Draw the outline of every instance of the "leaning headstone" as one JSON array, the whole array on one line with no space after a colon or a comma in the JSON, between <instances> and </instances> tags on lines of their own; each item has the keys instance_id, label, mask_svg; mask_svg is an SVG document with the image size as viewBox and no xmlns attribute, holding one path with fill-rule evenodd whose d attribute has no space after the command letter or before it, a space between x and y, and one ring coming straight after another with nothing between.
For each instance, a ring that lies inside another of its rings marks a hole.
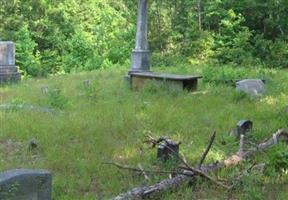
<instances>
[{"instance_id":1,"label":"leaning headstone","mask_svg":"<svg viewBox=\"0 0 288 200\"><path fill-rule=\"evenodd\" d=\"M16 81L20 80L20 74L21 73L17 72L17 68L15 65L15 45L13 42L9 41L0 41L0 83L3 82Z\"/></svg>"},{"instance_id":2,"label":"leaning headstone","mask_svg":"<svg viewBox=\"0 0 288 200\"><path fill-rule=\"evenodd\" d=\"M241 135L245 135L250 132L252 131L253 126L253 122L249 120L241 120L237 123L237 127L236 128L239 136Z\"/></svg>"},{"instance_id":3,"label":"leaning headstone","mask_svg":"<svg viewBox=\"0 0 288 200\"><path fill-rule=\"evenodd\" d=\"M252 130L253 126L253 122L249 120L240 120L237 124L236 128L231 131L230 134L233 135L238 138L242 135L248 135Z\"/></svg>"},{"instance_id":4,"label":"leaning headstone","mask_svg":"<svg viewBox=\"0 0 288 200\"><path fill-rule=\"evenodd\" d=\"M246 79L236 82L236 90L245 92L246 93L254 96L263 94L265 91L265 86L264 82L260 79Z\"/></svg>"},{"instance_id":5,"label":"leaning headstone","mask_svg":"<svg viewBox=\"0 0 288 200\"><path fill-rule=\"evenodd\" d=\"M12 170L0 173L0 199L3 200L52 200L52 176L50 172L42 170L35 170L19 169L15 169L17 170Z\"/></svg>"}]
</instances>

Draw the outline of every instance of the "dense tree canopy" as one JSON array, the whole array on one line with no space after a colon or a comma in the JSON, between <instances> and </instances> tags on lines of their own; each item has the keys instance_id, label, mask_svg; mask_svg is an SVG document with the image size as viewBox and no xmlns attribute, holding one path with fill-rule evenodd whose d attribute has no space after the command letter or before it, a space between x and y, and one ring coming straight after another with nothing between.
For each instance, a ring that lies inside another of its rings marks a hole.
<instances>
[{"instance_id":1,"label":"dense tree canopy","mask_svg":"<svg viewBox=\"0 0 288 200\"><path fill-rule=\"evenodd\" d=\"M25 74L33 76L82 70L90 70L108 67L114 64L124 64L129 65L130 53L134 43L137 5L137 0L15 0L11 1L0 0L0 36L1 40L12 40L16 42L17 48L17 63ZM149 0L149 11L150 22L149 39L150 49L152 50L154 63L161 65L170 65L181 59L187 62L205 62L209 61L247 66L260 65L271 67L288 67L288 0L244 0L240 1L218 0Z\"/></svg>"}]
</instances>

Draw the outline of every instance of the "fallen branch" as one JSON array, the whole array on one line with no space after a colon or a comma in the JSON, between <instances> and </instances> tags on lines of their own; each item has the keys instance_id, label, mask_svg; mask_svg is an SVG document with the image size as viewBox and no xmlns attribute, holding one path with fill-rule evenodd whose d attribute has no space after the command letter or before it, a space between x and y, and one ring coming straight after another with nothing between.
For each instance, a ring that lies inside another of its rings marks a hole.
<instances>
[{"instance_id":1,"label":"fallen branch","mask_svg":"<svg viewBox=\"0 0 288 200\"><path fill-rule=\"evenodd\" d=\"M140 163L137 164L139 165L137 165L140 170L141 170L142 174L146 180L150 180L150 179L146 172Z\"/></svg>"},{"instance_id":2,"label":"fallen branch","mask_svg":"<svg viewBox=\"0 0 288 200\"><path fill-rule=\"evenodd\" d=\"M216 136L216 132L215 130L211 138L210 139L210 140L207 147L206 148L202 156L198 167L199 167L200 170L201 168L201 167L207 155L211 148Z\"/></svg>"},{"instance_id":3,"label":"fallen branch","mask_svg":"<svg viewBox=\"0 0 288 200\"><path fill-rule=\"evenodd\" d=\"M143 186L137 187L127 192L121 194L114 198L114 200L122 200L137 199L141 199L149 196L155 193L164 191L179 187L180 186L191 181L191 179L200 174L187 170L183 170L186 175L180 174L170 179L165 179L160 182L150 186ZM247 158L255 154L256 152L265 150L277 144L281 141L286 141L288 144L288 133L285 129L281 129L274 133L270 139L251 148L246 151L241 155L233 155L227 159L221 162L216 162L210 165L203 166L201 169L201 172L206 173L214 171L224 167L235 165Z\"/></svg>"},{"instance_id":4,"label":"fallen branch","mask_svg":"<svg viewBox=\"0 0 288 200\"><path fill-rule=\"evenodd\" d=\"M193 174L197 174L203 177L220 186L226 188L224 189L229 189L229 187L223 184L222 183L215 180L211 177L201 170L198 169L194 167L191 167L182 157L176 152L173 149L168 146L165 147L169 149L169 151L171 151L173 153L176 158L177 159L184 164L185 167L184 167L187 171L191 171ZM205 158L210 148L211 147L207 148L205 153L203 157ZM211 141L213 142L215 135L217 133L214 133L210 142L212 145ZM150 141L159 141L150 136L148 137L152 140ZM212 146L210 145L209 145L207 146ZM166 140L165 138L164 140Z\"/></svg>"},{"instance_id":5,"label":"fallen branch","mask_svg":"<svg viewBox=\"0 0 288 200\"><path fill-rule=\"evenodd\" d=\"M185 172L171 171L154 170L146 170L142 168L141 169L138 165L138 168L128 166L119 164L120 163L114 162L106 162L101 164L112 165L120 169L128 170L131 171L138 172L142 174L145 173L147 176L147 173L162 174L181 174L185 176L190 176L190 174Z\"/></svg>"}]
</instances>

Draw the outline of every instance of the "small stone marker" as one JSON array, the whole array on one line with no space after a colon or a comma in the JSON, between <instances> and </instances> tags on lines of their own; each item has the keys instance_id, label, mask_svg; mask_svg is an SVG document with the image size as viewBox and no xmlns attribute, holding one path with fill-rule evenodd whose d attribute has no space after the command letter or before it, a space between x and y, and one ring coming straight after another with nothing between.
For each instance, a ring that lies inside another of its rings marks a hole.
<instances>
[{"instance_id":1,"label":"small stone marker","mask_svg":"<svg viewBox=\"0 0 288 200\"><path fill-rule=\"evenodd\" d=\"M264 82L260 79L246 79L236 82L236 90L245 92L246 93L255 96L263 94L265 91L265 86Z\"/></svg>"},{"instance_id":2,"label":"small stone marker","mask_svg":"<svg viewBox=\"0 0 288 200\"><path fill-rule=\"evenodd\" d=\"M16 81L20 80L20 74L21 73L17 72L17 68L15 65L15 45L13 42L9 41L0 41L0 83L3 82Z\"/></svg>"},{"instance_id":3,"label":"small stone marker","mask_svg":"<svg viewBox=\"0 0 288 200\"><path fill-rule=\"evenodd\" d=\"M88 79L86 80L84 80L83 83L84 87L89 87L91 85L91 81Z\"/></svg>"},{"instance_id":4,"label":"small stone marker","mask_svg":"<svg viewBox=\"0 0 288 200\"><path fill-rule=\"evenodd\" d=\"M43 170L35 170L19 169L15 169L17 170L12 170L0 173L0 199L3 200L52 200L52 175L50 172Z\"/></svg>"},{"instance_id":5,"label":"small stone marker","mask_svg":"<svg viewBox=\"0 0 288 200\"><path fill-rule=\"evenodd\" d=\"M48 86L45 86L41 87L42 94L48 94L49 90Z\"/></svg>"},{"instance_id":6,"label":"small stone marker","mask_svg":"<svg viewBox=\"0 0 288 200\"><path fill-rule=\"evenodd\" d=\"M179 147L180 143L175 142L170 139L166 139L161 143L160 143L157 149L157 158L161 160L166 161L172 158L177 158L177 157L179 153Z\"/></svg>"},{"instance_id":7,"label":"small stone marker","mask_svg":"<svg viewBox=\"0 0 288 200\"><path fill-rule=\"evenodd\" d=\"M240 120L237 124L237 130L239 135L244 135L251 131L253 127L253 122L249 120Z\"/></svg>"}]
</instances>

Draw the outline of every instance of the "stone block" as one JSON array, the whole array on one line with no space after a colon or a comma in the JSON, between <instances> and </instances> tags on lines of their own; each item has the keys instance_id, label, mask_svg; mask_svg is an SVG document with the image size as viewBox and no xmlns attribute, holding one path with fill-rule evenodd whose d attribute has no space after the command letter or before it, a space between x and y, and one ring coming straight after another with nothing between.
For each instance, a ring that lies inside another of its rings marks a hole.
<instances>
[{"instance_id":1,"label":"stone block","mask_svg":"<svg viewBox=\"0 0 288 200\"><path fill-rule=\"evenodd\" d=\"M0 73L0 83L14 82L19 81L21 77L20 74L21 73L16 72L12 72L10 73Z\"/></svg>"}]
</instances>

